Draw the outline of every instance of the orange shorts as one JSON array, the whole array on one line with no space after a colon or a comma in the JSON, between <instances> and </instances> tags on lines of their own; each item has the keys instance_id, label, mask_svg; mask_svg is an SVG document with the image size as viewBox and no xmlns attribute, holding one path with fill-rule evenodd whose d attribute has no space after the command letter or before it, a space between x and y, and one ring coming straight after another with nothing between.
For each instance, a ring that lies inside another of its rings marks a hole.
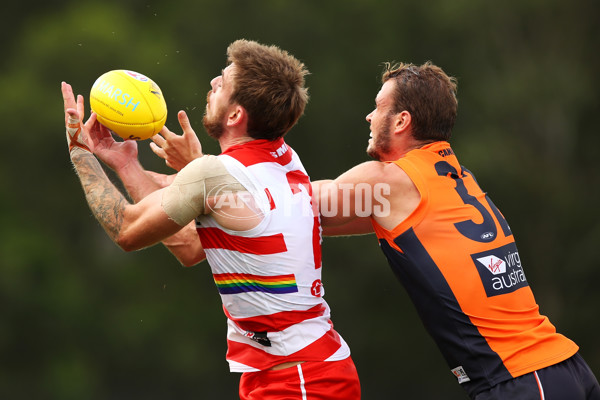
<instances>
[{"instance_id":1,"label":"orange shorts","mask_svg":"<svg viewBox=\"0 0 600 400\"><path fill-rule=\"evenodd\" d=\"M322 362L305 362L299 365L279 370L271 370L243 373L240 382L240 400L359 400L361 396L360 386L357 371L351 357L340 361Z\"/></svg>"}]
</instances>

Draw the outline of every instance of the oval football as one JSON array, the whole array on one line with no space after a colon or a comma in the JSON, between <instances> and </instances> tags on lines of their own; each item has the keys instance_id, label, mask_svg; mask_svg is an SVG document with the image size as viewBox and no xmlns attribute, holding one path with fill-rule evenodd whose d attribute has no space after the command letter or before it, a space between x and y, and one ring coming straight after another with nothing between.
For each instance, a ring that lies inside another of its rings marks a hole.
<instances>
[{"instance_id":1,"label":"oval football","mask_svg":"<svg viewBox=\"0 0 600 400\"><path fill-rule=\"evenodd\" d=\"M129 70L112 70L101 75L92 86L90 93L90 106L97 115L98 121L124 139L142 140L147 139L159 132L166 122L167 114L166 102L158 85L145 75Z\"/></svg>"}]
</instances>

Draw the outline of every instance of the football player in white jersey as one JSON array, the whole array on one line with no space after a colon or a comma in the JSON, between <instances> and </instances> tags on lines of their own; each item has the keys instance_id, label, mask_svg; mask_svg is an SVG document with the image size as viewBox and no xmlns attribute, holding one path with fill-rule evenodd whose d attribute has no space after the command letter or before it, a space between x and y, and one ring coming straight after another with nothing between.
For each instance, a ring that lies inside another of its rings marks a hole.
<instances>
[{"instance_id":1,"label":"football player in white jersey","mask_svg":"<svg viewBox=\"0 0 600 400\"><path fill-rule=\"evenodd\" d=\"M228 46L228 65L211 83L203 122L208 134L218 140L222 152L219 156L204 155L184 111L177 115L184 134L179 137L165 127L154 139L153 150L160 155L168 146L168 140L184 141L180 162L173 156L169 165L179 171L174 177L145 171L137 159L137 143L132 141L117 142L106 128L97 123L95 113L83 124L83 96L75 97L69 84L62 84L70 156L92 211L111 239L126 251L136 250L161 242L185 265L194 265L207 258L223 303L228 323L228 361L232 372L241 372L240 399L308 398L353 400L360 398L360 384L347 344L333 328L321 281L320 220L312 206L310 181L296 153L284 142L283 137L303 114L308 97L303 78L308 72L302 63L281 49L240 39ZM98 158L116 172L135 203L131 204L104 174Z\"/></svg>"}]
</instances>

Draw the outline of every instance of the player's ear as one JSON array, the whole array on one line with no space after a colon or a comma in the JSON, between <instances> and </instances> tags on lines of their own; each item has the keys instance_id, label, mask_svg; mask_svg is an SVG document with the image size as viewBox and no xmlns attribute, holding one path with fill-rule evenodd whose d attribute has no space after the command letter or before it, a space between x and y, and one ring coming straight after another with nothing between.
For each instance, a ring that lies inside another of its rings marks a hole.
<instances>
[{"instance_id":1,"label":"player's ear","mask_svg":"<svg viewBox=\"0 0 600 400\"><path fill-rule=\"evenodd\" d=\"M412 121L412 117L410 113L406 110L396 114L394 129L396 132L400 132L404 131L410 126Z\"/></svg>"},{"instance_id":2,"label":"player's ear","mask_svg":"<svg viewBox=\"0 0 600 400\"><path fill-rule=\"evenodd\" d=\"M234 126L239 124L243 122L247 119L247 113L244 107L243 107L239 105L234 105L230 110L227 119L227 125L230 126Z\"/></svg>"}]
</instances>

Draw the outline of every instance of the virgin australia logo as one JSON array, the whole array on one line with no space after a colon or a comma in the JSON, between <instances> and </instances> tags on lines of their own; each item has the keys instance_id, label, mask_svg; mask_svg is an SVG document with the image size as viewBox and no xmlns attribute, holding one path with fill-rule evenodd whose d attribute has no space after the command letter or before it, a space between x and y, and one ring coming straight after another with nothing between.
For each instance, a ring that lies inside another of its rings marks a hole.
<instances>
[{"instance_id":1,"label":"virgin australia logo","mask_svg":"<svg viewBox=\"0 0 600 400\"><path fill-rule=\"evenodd\" d=\"M492 255L493 256L481 257L476 260L478 261L489 269L491 273L495 275L502 274L506 272L506 264L503 260L496 257Z\"/></svg>"},{"instance_id":2,"label":"virgin australia logo","mask_svg":"<svg viewBox=\"0 0 600 400\"><path fill-rule=\"evenodd\" d=\"M472 258L478 271L488 297L509 293L528 285L521 263L518 251L514 242L498 248L472 255Z\"/></svg>"}]
</instances>

